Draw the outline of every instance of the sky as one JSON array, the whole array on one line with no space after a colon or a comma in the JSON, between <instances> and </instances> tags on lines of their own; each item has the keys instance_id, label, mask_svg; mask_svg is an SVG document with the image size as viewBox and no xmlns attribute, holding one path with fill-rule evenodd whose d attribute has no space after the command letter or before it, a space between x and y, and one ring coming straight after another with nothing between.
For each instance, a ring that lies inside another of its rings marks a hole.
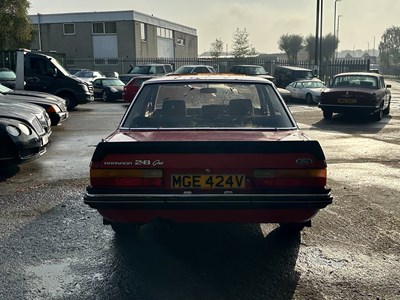
<instances>
[{"instance_id":1,"label":"sky","mask_svg":"<svg viewBox=\"0 0 400 300\"><path fill-rule=\"evenodd\" d=\"M278 45L279 38L284 34L298 34L305 37L316 32L316 6L317 0L147 0L143 1L137 0L97 1L91 0L29 0L30 4L29 14L43 14L83 12L132 10L147 14L176 23L191 27L197 30L199 53L210 50L210 44L220 38L224 43L224 48L230 52L234 33L237 29L248 31L250 44L260 53L276 53L280 52ZM400 0L335 0L323 0L323 35L334 32L334 7L336 2L336 16L342 15L339 19L339 50L367 50L378 49L379 43L386 29L395 26L400 26Z\"/></svg>"}]
</instances>

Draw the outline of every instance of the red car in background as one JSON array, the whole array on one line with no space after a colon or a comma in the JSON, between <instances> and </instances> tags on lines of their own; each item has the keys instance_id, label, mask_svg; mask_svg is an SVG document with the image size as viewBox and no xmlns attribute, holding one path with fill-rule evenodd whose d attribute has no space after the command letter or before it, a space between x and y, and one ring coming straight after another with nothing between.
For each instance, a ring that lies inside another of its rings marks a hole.
<instances>
[{"instance_id":1,"label":"red car in background","mask_svg":"<svg viewBox=\"0 0 400 300\"><path fill-rule=\"evenodd\" d=\"M123 97L124 101L130 103L133 99L139 90L143 82L154 77L155 76L139 76L133 78L124 86L123 93Z\"/></svg>"}]
</instances>

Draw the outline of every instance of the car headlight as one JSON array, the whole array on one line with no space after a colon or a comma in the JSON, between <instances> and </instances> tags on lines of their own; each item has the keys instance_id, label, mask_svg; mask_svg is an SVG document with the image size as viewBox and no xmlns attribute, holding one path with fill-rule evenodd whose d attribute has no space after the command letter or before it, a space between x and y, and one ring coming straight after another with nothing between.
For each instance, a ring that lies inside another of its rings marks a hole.
<instances>
[{"instance_id":1,"label":"car headlight","mask_svg":"<svg viewBox=\"0 0 400 300\"><path fill-rule=\"evenodd\" d=\"M60 112L60 108L59 107L54 105L49 105L51 106L48 106L46 110L48 114L49 113L55 113Z\"/></svg>"},{"instance_id":2,"label":"car headlight","mask_svg":"<svg viewBox=\"0 0 400 300\"><path fill-rule=\"evenodd\" d=\"M81 84L82 89L86 92L90 91L89 90L87 85L85 84Z\"/></svg>"},{"instance_id":3,"label":"car headlight","mask_svg":"<svg viewBox=\"0 0 400 300\"><path fill-rule=\"evenodd\" d=\"M6 126L6 129L9 134L16 137L20 135L21 135L21 131L16 127L11 125L7 125L9 126Z\"/></svg>"},{"instance_id":4,"label":"car headlight","mask_svg":"<svg viewBox=\"0 0 400 300\"><path fill-rule=\"evenodd\" d=\"M21 132L26 135L28 136L32 133L31 129L27 126L21 123L18 126Z\"/></svg>"},{"instance_id":5,"label":"car headlight","mask_svg":"<svg viewBox=\"0 0 400 300\"><path fill-rule=\"evenodd\" d=\"M114 93L118 91L117 89L112 87L111 89L110 87L110 91Z\"/></svg>"}]
</instances>

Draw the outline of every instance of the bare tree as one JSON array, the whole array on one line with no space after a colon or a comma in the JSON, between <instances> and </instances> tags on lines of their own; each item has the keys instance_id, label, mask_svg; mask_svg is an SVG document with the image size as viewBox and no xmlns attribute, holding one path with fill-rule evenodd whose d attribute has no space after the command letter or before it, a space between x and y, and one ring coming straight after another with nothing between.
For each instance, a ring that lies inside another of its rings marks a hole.
<instances>
[{"instance_id":1,"label":"bare tree","mask_svg":"<svg viewBox=\"0 0 400 300\"><path fill-rule=\"evenodd\" d=\"M235 58L239 58L248 56L252 56L257 55L257 51L256 51L255 47L252 46L249 41L249 33L248 33L246 28L242 29L241 31L238 27L233 35L232 49L233 49L232 53Z\"/></svg>"},{"instance_id":2,"label":"bare tree","mask_svg":"<svg viewBox=\"0 0 400 300\"><path fill-rule=\"evenodd\" d=\"M283 51L287 54L288 58L288 60L292 63L296 63L297 61L297 57L298 53L303 47L303 38L301 35L291 34L285 34L280 37L279 43L278 41L279 49Z\"/></svg>"},{"instance_id":3,"label":"bare tree","mask_svg":"<svg viewBox=\"0 0 400 300\"><path fill-rule=\"evenodd\" d=\"M6 50L20 48L29 48L30 44L32 40L32 33L33 31L31 23L28 16L28 11L30 4L28 0L0 0L0 50Z\"/></svg>"},{"instance_id":4,"label":"bare tree","mask_svg":"<svg viewBox=\"0 0 400 300\"><path fill-rule=\"evenodd\" d=\"M224 43L223 42L220 38L218 40L218 38L213 42L211 44L210 55L213 57L218 58L223 52Z\"/></svg>"}]
</instances>

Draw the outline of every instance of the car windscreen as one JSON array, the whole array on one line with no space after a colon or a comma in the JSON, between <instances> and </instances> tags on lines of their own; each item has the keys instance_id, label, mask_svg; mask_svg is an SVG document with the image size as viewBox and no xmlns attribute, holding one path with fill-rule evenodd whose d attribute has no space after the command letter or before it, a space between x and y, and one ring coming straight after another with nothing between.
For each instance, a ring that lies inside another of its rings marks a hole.
<instances>
[{"instance_id":1,"label":"car windscreen","mask_svg":"<svg viewBox=\"0 0 400 300\"><path fill-rule=\"evenodd\" d=\"M180 67L173 73L178 74L188 74L192 72L193 68L194 67L188 67L182 66L184 67Z\"/></svg>"},{"instance_id":2,"label":"car windscreen","mask_svg":"<svg viewBox=\"0 0 400 300\"><path fill-rule=\"evenodd\" d=\"M117 79L103 79L103 85L108 86L123 86L125 85L121 80Z\"/></svg>"},{"instance_id":3,"label":"car windscreen","mask_svg":"<svg viewBox=\"0 0 400 300\"><path fill-rule=\"evenodd\" d=\"M151 66L136 66L128 73L133 74L150 74L150 70Z\"/></svg>"},{"instance_id":4,"label":"car windscreen","mask_svg":"<svg viewBox=\"0 0 400 300\"><path fill-rule=\"evenodd\" d=\"M293 72L294 76L297 78L307 79L311 79L313 78L313 74L312 71L301 71L297 70Z\"/></svg>"},{"instance_id":5,"label":"car windscreen","mask_svg":"<svg viewBox=\"0 0 400 300\"><path fill-rule=\"evenodd\" d=\"M358 75L344 75L342 76L336 76L333 81L331 87L344 87L348 86L365 88L376 89L378 88L378 83L377 78L372 76Z\"/></svg>"},{"instance_id":6,"label":"car windscreen","mask_svg":"<svg viewBox=\"0 0 400 300\"><path fill-rule=\"evenodd\" d=\"M16 78L16 76L14 72L12 71L0 71L0 80L15 80Z\"/></svg>"},{"instance_id":7,"label":"car windscreen","mask_svg":"<svg viewBox=\"0 0 400 300\"><path fill-rule=\"evenodd\" d=\"M291 128L295 127L287 109L275 88L271 84L239 82L186 82L145 84L127 112L120 128L243 128L254 129L265 128Z\"/></svg>"},{"instance_id":8,"label":"car windscreen","mask_svg":"<svg viewBox=\"0 0 400 300\"><path fill-rule=\"evenodd\" d=\"M267 75L267 73L263 67L246 67L244 73L250 75Z\"/></svg>"}]
</instances>

